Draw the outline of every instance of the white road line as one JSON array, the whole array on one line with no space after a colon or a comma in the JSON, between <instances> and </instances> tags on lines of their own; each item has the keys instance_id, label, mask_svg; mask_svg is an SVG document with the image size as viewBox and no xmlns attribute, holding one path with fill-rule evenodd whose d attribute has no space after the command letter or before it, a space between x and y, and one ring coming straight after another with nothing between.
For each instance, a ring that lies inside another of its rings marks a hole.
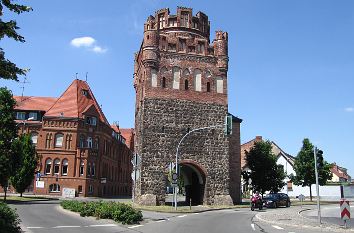
<instances>
[{"instance_id":1,"label":"white road line","mask_svg":"<svg viewBox=\"0 0 354 233\"><path fill-rule=\"evenodd\" d=\"M79 228L82 226L54 226L56 227L51 227L54 228Z\"/></svg>"},{"instance_id":2,"label":"white road line","mask_svg":"<svg viewBox=\"0 0 354 233\"><path fill-rule=\"evenodd\" d=\"M27 229L43 229L45 227L27 227Z\"/></svg>"},{"instance_id":3,"label":"white road line","mask_svg":"<svg viewBox=\"0 0 354 233\"><path fill-rule=\"evenodd\" d=\"M167 221L164 219L162 220L155 221L158 223Z\"/></svg>"},{"instance_id":4,"label":"white road line","mask_svg":"<svg viewBox=\"0 0 354 233\"><path fill-rule=\"evenodd\" d=\"M127 227L130 229L141 227L144 225L135 225L133 226Z\"/></svg>"},{"instance_id":5,"label":"white road line","mask_svg":"<svg viewBox=\"0 0 354 233\"><path fill-rule=\"evenodd\" d=\"M199 215L201 213L197 212L192 214L196 215Z\"/></svg>"},{"instance_id":6,"label":"white road line","mask_svg":"<svg viewBox=\"0 0 354 233\"><path fill-rule=\"evenodd\" d=\"M296 233L294 232L287 232L290 233Z\"/></svg>"},{"instance_id":7,"label":"white road line","mask_svg":"<svg viewBox=\"0 0 354 233\"><path fill-rule=\"evenodd\" d=\"M101 224L99 225L90 225L87 227L113 227L118 225L112 224Z\"/></svg>"},{"instance_id":8,"label":"white road line","mask_svg":"<svg viewBox=\"0 0 354 233\"><path fill-rule=\"evenodd\" d=\"M255 231L256 229L255 230L255 225L253 224L251 224L252 229Z\"/></svg>"},{"instance_id":9,"label":"white road line","mask_svg":"<svg viewBox=\"0 0 354 233\"><path fill-rule=\"evenodd\" d=\"M181 218L188 216L186 215L181 215L176 217Z\"/></svg>"},{"instance_id":10,"label":"white road line","mask_svg":"<svg viewBox=\"0 0 354 233\"><path fill-rule=\"evenodd\" d=\"M274 225L272 225L272 227L279 230L283 230L284 228Z\"/></svg>"}]
</instances>

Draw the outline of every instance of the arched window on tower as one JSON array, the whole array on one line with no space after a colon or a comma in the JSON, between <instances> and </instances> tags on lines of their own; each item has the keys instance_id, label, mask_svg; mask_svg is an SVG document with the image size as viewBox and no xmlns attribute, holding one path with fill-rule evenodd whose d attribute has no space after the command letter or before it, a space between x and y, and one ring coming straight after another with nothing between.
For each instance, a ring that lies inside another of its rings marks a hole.
<instances>
[{"instance_id":1,"label":"arched window on tower","mask_svg":"<svg viewBox=\"0 0 354 233\"><path fill-rule=\"evenodd\" d=\"M152 87L157 87L157 71L155 69L151 69L151 83Z\"/></svg>"},{"instance_id":2,"label":"arched window on tower","mask_svg":"<svg viewBox=\"0 0 354 233\"><path fill-rule=\"evenodd\" d=\"M173 89L179 89L180 87L180 68L178 67L173 67Z\"/></svg>"},{"instance_id":3,"label":"arched window on tower","mask_svg":"<svg viewBox=\"0 0 354 233\"><path fill-rule=\"evenodd\" d=\"M200 92L201 90L201 71L198 69L197 68L194 72L195 78L194 77L195 83L195 90Z\"/></svg>"},{"instance_id":4,"label":"arched window on tower","mask_svg":"<svg viewBox=\"0 0 354 233\"><path fill-rule=\"evenodd\" d=\"M216 92L219 93L223 93L223 81L222 77L217 77L216 80Z\"/></svg>"}]
</instances>

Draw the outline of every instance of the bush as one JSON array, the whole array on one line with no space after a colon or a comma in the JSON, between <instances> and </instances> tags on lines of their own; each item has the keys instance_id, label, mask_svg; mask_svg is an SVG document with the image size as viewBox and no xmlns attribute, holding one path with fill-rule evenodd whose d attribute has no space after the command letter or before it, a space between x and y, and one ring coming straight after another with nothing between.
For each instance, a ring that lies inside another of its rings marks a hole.
<instances>
[{"instance_id":1,"label":"bush","mask_svg":"<svg viewBox=\"0 0 354 233\"><path fill-rule=\"evenodd\" d=\"M20 233L21 231L21 229L19 225L20 223L20 221L16 212L9 207L9 206L4 203L0 202L0 226L1 232L12 233Z\"/></svg>"},{"instance_id":2,"label":"bush","mask_svg":"<svg viewBox=\"0 0 354 233\"><path fill-rule=\"evenodd\" d=\"M103 202L101 201L97 202L91 201L93 202L81 202L73 200L66 200L61 202L61 206L65 209L80 213L80 216L94 216L99 219L112 219L117 222L120 222L124 224L130 224L137 223L142 220L143 217L141 211L136 210L130 205L122 203L110 202Z\"/></svg>"}]
</instances>

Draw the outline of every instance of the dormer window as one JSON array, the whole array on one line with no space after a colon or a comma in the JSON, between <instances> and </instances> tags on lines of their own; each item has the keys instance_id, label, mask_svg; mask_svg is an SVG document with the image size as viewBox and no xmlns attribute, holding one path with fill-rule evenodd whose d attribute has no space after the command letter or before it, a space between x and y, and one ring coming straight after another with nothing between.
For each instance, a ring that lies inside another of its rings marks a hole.
<instances>
[{"instance_id":1,"label":"dormer window","mask_svg":"<svg viewBox=\"0 0 354 233\"><path fill-rule=\"evenodd\" d=\"M19 120L25 120L26 118L26 113L24 112L17 112L16 115L16 119Z\"/></svg>"},{"instance_id":2,"label":"dormer window","mask_svg":"<svg viewBox=\"0 0 354 233\"><path fill-rule=\"evenodd\" d=\"M37 112L30 112L29 115L29 119L36 120L38 119L38 115Z\"/></svg>"},{"instance_id":3,"label":"dormer window","mask_svg":"<svg viewBox=\"0 0 354 233\"><path fill-rule=\"evenodd\" d=\"M89 96L88 90L83 89L82 91L82 95L88 97L88 94Z\"/></svg>"},{"instance_id":4,"label":"dormer window","mask_svg":"<svg viewBox=\"0 0 354 233\"><path fill-rule=\"evenodd\" d=\"M86 124L93 125L91 126L96 126L97 124L97 118L92 116L87 116L86 119Z\"/></svg>"}]
</instances>

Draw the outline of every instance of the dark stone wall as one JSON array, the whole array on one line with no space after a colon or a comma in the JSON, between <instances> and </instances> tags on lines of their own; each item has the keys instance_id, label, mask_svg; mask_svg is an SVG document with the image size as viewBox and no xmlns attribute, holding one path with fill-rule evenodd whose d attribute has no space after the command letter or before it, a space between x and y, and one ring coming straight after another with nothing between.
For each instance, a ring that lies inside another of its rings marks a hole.
<instances>
[{"instance_id":1,"label":"dark stone wall","mask_svg":"<svg viewBox=\"0 0 354 233\"><path fill-rule=\"evenodd\" d=\"M229 152L228 137L225 136L223 130L224 118L227 113L227 106L207 103L200 103L184 100L144 99L142 106L142 120L139 145L136 145L140 150L142 158L141 175L137 190L137 196L142 195L151 194L156 195L157 200L157 204L163 204L165 196L167 167L170 162L175 162L176 149L179 142L184 135L190 130L203 127L215 125L220 125L215 129L210 129L194 132L186 138L180 146L179 155L179 161L186 160L192 160L206 171L206 182L204 196L204 204L214 204L214 195L229 195Z\"/></svg>"}]
</instances>

